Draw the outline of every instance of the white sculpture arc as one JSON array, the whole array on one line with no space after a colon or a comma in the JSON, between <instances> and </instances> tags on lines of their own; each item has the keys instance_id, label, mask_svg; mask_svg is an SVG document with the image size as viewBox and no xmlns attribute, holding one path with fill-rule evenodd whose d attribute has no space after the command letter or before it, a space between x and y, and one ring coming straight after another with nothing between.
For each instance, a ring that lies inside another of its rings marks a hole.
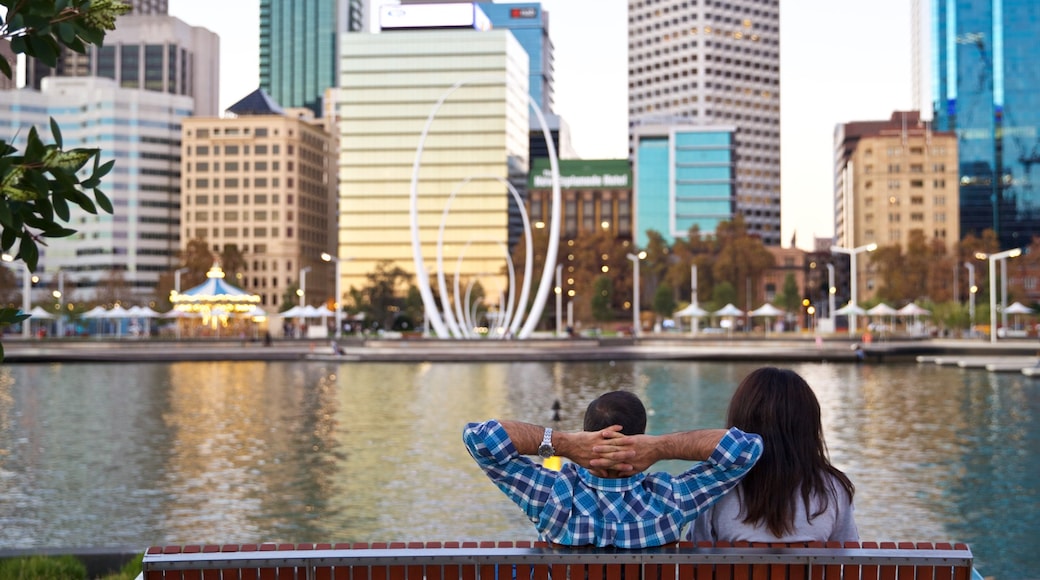
<instances>
[{"instance_id":1,"label":"white sculpture arc","mask_svg":"<svg viewBox=\"0 0 1040 580\"><path fill-rule=\"evenodd\" d=\"M418 287L424 304L426 318L436 334L441 337L466 337L466 332L457 324L466 317L462 312L451 313L451 307L446 305L444 314L438 306L429 283L429 276L422 253L418 216L418 179L425 142L437 113L446 100L459 88L474 81L502 83L503 79L481 77L455 82L434 104L421 133L413 166L410 194L410 221L413 256ZM537 325L552 287L553 270L557 262L561 224L561 199L558 160L554 144L544 116L532 98L528 95L529 106L538 118L548 150L551 170L552 192L549 225L549 240L545 263L532 306L526 317L511 317L509 334L522 339L530 337ZM515 190L509 187L518 204L524 221L525 236L528 241L525 270L524 288L517 306L518 312L526 302L530 276L529 268L531 263L531 230L525 207ZM447 299L446 284L440 283L443 276L443 216L442 227L438 241L438 284L443 300ZM455 291L456 305L460 306L458 299L458 290ZM516 327L520 327L519 332L512 332ZM514 285L511 280L511 294ZM444 217L449 212L446 207Z\"/></svg>"}]
</instances>

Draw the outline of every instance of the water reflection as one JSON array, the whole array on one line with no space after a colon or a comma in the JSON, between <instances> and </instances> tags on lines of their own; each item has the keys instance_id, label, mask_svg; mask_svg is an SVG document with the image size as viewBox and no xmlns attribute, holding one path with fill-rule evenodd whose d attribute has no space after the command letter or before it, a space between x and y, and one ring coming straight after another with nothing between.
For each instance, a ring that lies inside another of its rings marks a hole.
<instances>
[{"instance_id":1,"label":"water reflection","mask_svg":"<svg viewBox=\"0 0 1040 580\"><path fill-rule=\"evenodd\" d=\"M204 363L0 366L0 547L140 546L156 543L514 539L533 538L532 527L471 462L461 445L460 428L468 420L502 416L549 424L555 399L562 405L559 429L578 429L586 402L608 389L632 389L647 401L651 433L722 425L730 395L740 379L756 365L672 362L423 364ZM1040 490L1035 467L1040 459L1039 384L1024 377L936 367L805 364L795 366L819 395L832 459L857 483L857 518L864 539L970 542L984 574L1016 579L1039 566ZM665 464L675 472L683 464Z\"/></svg>"}]
</instances>

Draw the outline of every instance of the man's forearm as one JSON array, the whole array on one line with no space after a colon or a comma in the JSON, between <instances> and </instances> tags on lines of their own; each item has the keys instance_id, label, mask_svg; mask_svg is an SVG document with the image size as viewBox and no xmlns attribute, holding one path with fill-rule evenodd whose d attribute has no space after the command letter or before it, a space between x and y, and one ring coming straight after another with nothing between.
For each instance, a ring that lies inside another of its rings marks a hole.
<instances>
[{"instance_id":1,"label":"man's forearm","mask_svg":"<svg viewBox=\"0 0 1040 580\"><path fill-rule=\"evenodd\" d=\"M650 449L651 456L654 461L669 460L703 461L709 458L728 431L724 429L703 429L698 430L679 432L653 437Z\"/></svg>"},{"instance_id":2,"label":"man's forearm","mask_svg":"<svg viewBox=\"0 0 1040 580\"><path fill-rule=\"evenodd\" d=\"M522 455L536 455L544 434L544 427L518 421L504 420L498 421L506 431L518 453ZM558 436L554 433L553 438L554 444Z\"/></svg>"}]
</instances>

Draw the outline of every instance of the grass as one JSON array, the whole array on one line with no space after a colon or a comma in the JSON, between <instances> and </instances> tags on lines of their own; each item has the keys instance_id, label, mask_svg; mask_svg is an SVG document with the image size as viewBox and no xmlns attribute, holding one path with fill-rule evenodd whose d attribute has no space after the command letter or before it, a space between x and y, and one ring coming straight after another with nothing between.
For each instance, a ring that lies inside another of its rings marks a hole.
<instances>
[{"instance_id":1,"label":"grass","mask_svg":"<svg viewBox=\"0 0 1040 580\"><path fill-rule=\"evenodd\" d=\"M70 555L63 556L27 556L0 560L0 580L88 580L87 568L79 559ZM142 553L126 564L117 572L104 576L99 580L133 580L141 571Z\"/></svg>"}]
</instances>

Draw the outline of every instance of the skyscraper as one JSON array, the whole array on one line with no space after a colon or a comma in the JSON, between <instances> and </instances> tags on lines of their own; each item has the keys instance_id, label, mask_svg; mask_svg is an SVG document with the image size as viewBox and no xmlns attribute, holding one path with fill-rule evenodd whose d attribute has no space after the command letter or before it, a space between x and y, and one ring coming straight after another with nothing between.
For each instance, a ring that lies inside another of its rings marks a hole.
<instances>
[{"instance_id":1,"label":"skyscraper","mask_svg":"<svg viewBox=\"0 0 1040 580\"><path fill-rule=\"evenodd\" d=\"M26 136L29 127L35 126L45 141L50 139L48 119L52 117L60 124L65 147L100 147L103 161L116 160L115 169L105 177L102 189L115 207L113 213L90 214L75 207L69 221L78 232L73 236L49 239L40 260L45 279L53 279L62 271L70 300L112 302L115 291L125 286L134 297L144 302L154 296L160 274L175 268L180 246L179 225L180 216L181 122L191 114L192 99L186 96L122 88L113 80L95 77L73 78L45 78L41 90L0 91L0 130L6 135Z\"/></svg>"},{"instance_id":2,"label":"skyscraper","mask_svg":"<svg viewBox=\"0 0 1040 580\"><path fill-rule=\"evenodd\" d=\"M1040 192L1034 185L1040 178L1040 70L1035 63L1036 39L1040 32L1040 5L1034 0L977 0L969 2L933 2L933 72L934 117L937 130L954 130L958 137L960 182L961 235L994 229L1004 249L1028 245L1033 235L1040 231Z\"/></svg>"},{"instance_id":3,"label":"skyscraper","mask_svg":"<svg viewBox=\"0 0 1040 580\"><path fill-rule=\"evenodd\" d=\"M304 107L311 109L318 117L323 113L322 101L326 89L336 86L339 34L364 30L363 0L260 0L260 87L282 106L291 108Z\"/></svg>"},{"instance_id":4,"label":"skyscraper","mask_svg":"<svg viewBox=\"0 0 1040 580\"><path fill-rule=\"evenodd\" d=\"M114 79L121 88L133 88L191 97L195 98L194 115L215 116L219 113L219 37L208 29L189 25L178 18L166 15L158 8L148 10L149 3L142 13L133 12L119 18L116 29L108 32L103 46L89 46L85 55L63 48L53 70L34 58L27 61L26 85L40 90L42 79L49 76L68 77L94 76Z\"/></svg>"},{"instance_id":5,"label":"skyscraper","mask_svg":"<svg viewBox=\"0 0 1040 580\"><path fill-rule=\"evenodd\" d=\"M730 195L735 213L742 214L750 233L757 235L768 245L780 245L780 95L779 0L745 0L738 2L691 2L687 0L629 0L629 134L631 143L639 125L664 126L735 126L732 146L734 165ZM708 185L705 195L713 200L718 196L716 181L702 182L677 175L678 182L688 190L685 195L699 196L700 185ZM637 207L645 194L663 195L667 193L641 191L637 180ZM674 224L686 219L695 221L701 216L671 216ZM685 235L685 231L660 232L668 238ZM636 229L644 230L637 220Z\"/></svg>"}]
</instances>

